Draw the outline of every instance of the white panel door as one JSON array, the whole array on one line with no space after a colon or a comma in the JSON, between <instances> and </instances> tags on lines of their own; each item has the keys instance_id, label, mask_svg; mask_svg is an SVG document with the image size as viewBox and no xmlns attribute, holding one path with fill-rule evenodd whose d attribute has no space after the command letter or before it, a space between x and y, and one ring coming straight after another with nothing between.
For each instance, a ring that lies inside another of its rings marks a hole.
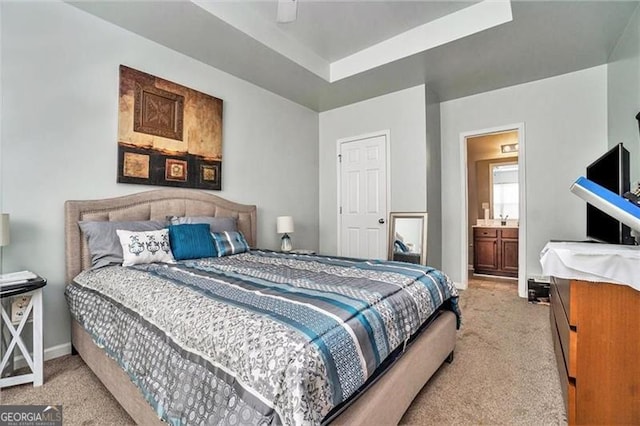
<instances>
[{"instance_id":1,"label":"white panel door","mask_svg":"<svg viewBox=\"0 0 640 426\"><path fill-rule=\"evenodd\" d=\"M339 242L342 256L372 259L387 259L387 182L386 135L382 135L340 143L340 238Z\"/></svg>"}]
</instances>

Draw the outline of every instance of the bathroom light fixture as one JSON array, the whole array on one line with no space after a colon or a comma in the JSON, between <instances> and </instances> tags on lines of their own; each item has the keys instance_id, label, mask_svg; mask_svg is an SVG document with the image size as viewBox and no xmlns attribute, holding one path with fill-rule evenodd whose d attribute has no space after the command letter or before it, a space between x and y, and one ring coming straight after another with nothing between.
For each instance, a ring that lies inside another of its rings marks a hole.
<instances>
[{"instance_id":1,"label":"bathroom light fixture","mask_svg":"<svg viewBox=\"0 0 640 426\"><path fill-rule=\"evenodd\" d=\"M502 153L506 153L517 152L519 147L517 142L512 144L509 144L501 145L501 151Z\"/></svg>"}]
</instances>

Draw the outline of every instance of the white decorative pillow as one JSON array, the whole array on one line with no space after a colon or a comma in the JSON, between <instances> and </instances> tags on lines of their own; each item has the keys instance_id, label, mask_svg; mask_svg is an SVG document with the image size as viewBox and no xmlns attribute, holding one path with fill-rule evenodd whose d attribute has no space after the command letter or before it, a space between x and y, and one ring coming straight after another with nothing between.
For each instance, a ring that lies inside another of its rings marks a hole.
<instances>
[{"instance_id":1,"label":"white decorative pillow","mask_svg":"<svg viewBox=\"0 0 640 426\"><path fill-rule=\"evenodd\" d=\"M137 264L141 264L158 262L167 263L176 263L170 247L168 228L160 230L152 231L135 232L124 230L116 230L123 252L123 266L131 266Z\"/></svg>"}]
</instances>

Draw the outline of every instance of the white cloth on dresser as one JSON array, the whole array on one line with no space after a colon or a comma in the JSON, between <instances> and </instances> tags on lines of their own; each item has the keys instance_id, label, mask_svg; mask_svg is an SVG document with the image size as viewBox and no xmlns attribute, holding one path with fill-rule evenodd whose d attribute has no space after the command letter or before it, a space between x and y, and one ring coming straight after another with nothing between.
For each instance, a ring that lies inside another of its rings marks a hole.
<instances>
[{"instance_id":1,"label":"white cloth on dresser","mask_svg":"<svg viewBox=\"0 0 640 426\"><path fill-rule=\"evenodd\" d=\"M609 244L569 242L549 242L543 249L540 255L540 260L544 275L567 279L575 279L596 282L608 282L630 286L636 290L640 291L640 246L633 246Z\"/></svg>"}]
</instances>

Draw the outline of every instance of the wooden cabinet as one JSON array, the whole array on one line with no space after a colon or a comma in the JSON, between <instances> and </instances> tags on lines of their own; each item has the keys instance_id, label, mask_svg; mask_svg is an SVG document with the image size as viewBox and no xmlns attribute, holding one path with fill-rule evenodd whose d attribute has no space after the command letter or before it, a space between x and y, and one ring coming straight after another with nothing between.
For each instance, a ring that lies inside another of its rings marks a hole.
<instances>
[{"instance_id":1,"label":"wooden cabinet","mask_svg":"<svg viewBox=\"0 0 640 426\"><path fill-rule=\"evenodd\" d=\"M474 227L474 273L514 277L518 277L518 228L482 227Z\"/></svg>"},{"instance_id":2,"label":"wooden cabinet","mask_svg":"<svg viewBox=\"0 0 640 426\"><path fill-rule=\"evenodd\" d=\"M554 277L551 281L550 293L551 307L550 311L551 329L558 368L569 424L640 424L640 302L640 293L629 286L609 283L595 283L583 281L558 279Z\"/></svg>"}]
</instances>

